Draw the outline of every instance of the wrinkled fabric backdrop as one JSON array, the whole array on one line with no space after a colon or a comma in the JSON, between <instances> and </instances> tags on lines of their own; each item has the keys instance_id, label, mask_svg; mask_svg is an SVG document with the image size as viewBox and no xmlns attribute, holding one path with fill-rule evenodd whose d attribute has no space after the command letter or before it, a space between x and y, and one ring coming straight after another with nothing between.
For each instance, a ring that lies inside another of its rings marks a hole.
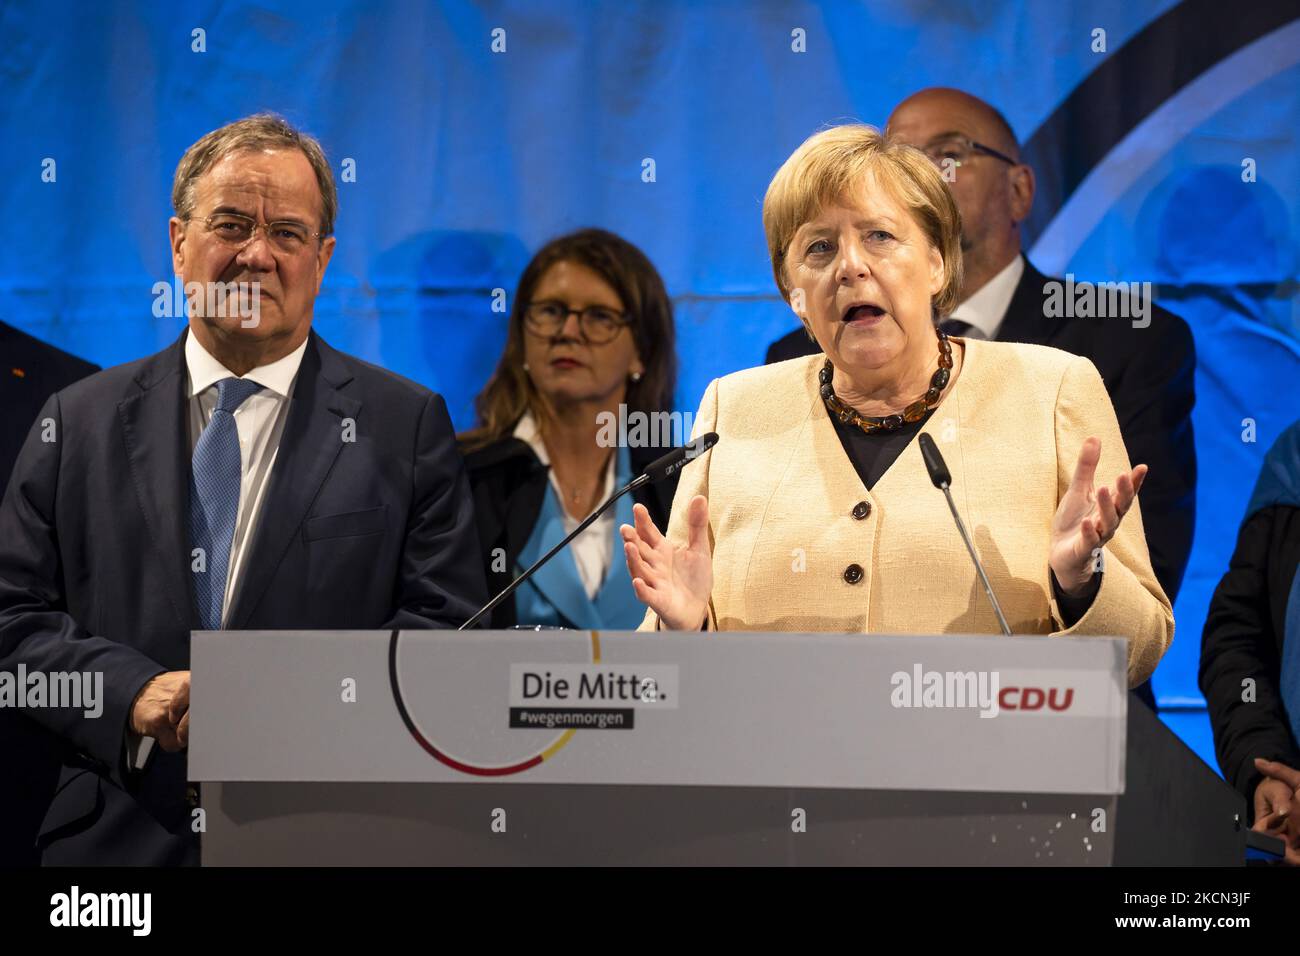
<instances>
[{"instance_id":1,"label":"wrinkled fabric backdrop","mask_svg":"<svg viewBox=\"0 0 1300 956\"><path fill-rule=\"evenodd\" d=\"M882 122L898 99L925 85L961 86L1002 108L1038 171L1040 190L1025 246L1043 271L1085 279L1156 282L1156 299L1191 323L1199 354L1195 427L1201 472L1195 548L1178 605L1176 642L1154 680L1166 720L1214 765L1195 670L1208 598L1224 570L1264 451L1300 410L1296 237L1300 213L1300 13L1294 3L922 0L862 4L633 2L444 4L331 0L268 3L22 2L0 4L0 318L103 366L132 360L173 342L181 321L153 316L153 283L172 279L166 233L172 172L183 150L207 130L256 110L275 109L321 138L338 174L351 159L356 181L339 183L338 247L316 307L316 327L332 345L404 374L446 395L459 428L471 424L471 399L494 366L504 338L504 316L491 310L492 289L512 289L530 253L552 235L590 224L615 230L642 247L663 273L676 306L681 364L677 408L693 411L709 379L761 361L767 344L795 325L773 288L760 220L761 199L772 172L805 137L830 121ZM496 29L504 30L505 52L491 51Z\"/></svg>"}]
</instances>

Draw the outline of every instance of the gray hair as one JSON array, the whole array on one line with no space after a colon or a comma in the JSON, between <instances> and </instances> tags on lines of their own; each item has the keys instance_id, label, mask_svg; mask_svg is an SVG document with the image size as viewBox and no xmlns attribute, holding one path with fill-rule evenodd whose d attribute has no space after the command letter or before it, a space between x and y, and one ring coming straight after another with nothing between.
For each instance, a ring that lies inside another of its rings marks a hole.
<instances>
[{"instance_id":1,"label":"gray hair","mask_svg":"<svg viewBox=\"0 0 1300 956\"><path fill-rule=\"evenodd\" d=\"M281 116L268 112L253 115L230 123L206 134L186 150L175 171L172 193L172 203L178 217L187 221L194 215L194 183L224 156L244 150L297 149L305 155L314 171L322 199L320 232L324 235L332 234L338 206L337 191L332 171L319 142L313 137L295 128Z\"/></svg>"}]
</instances>

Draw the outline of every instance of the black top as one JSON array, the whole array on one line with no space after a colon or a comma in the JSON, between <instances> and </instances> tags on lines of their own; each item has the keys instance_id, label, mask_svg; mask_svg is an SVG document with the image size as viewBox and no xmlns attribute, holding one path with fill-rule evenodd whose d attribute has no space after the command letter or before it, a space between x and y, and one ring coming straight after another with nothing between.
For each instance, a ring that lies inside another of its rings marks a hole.
<instances>
[{"instance_id":1,"label":"black top","mask_svg":"<svg viewBox=\"0 0 1300 956\"><path fill-rule=\"evenodd\" d=\"M1150 327L1134 327L1133 320L1051 316L1043 307L1050 280L1026 260L1024 271L996 335L999 341L1046 345L1089 358L1102 377L1113 404L1126 449L1133 465L1145 463L1151 468L1141 493L1142 515L1154 574L1171 602L1176 598L1192 545L1195 516L1196 463L1191 416L1194 403L1195 349L1190 329L1184 320L1153 304L1148 317ZM820 353L818 345L800 328L772 344L767 353L767 363Z\"/></svg>"},{"instance_id":2,"label":"black top","mask_svg":"<svg viewBox=\"0 0 1300 956\"><path fill-rule=\"evenodd\" d=\"M489 597L493 597L511 583L520 553L531 535L540 513L549 482L548 471L527 443L511 435L465 454L465 462L473 499L483 567L487 576ZM671 505L679 473L663 481L643 486L631 493L634 501L645 506L658 530L666 533ZM515 600L513 596L495 608L484 626L494 629L510 628L518 623ZM629 459L633 476L641 475L647 465L667 452L665 448L629 448ZM613 560L622 560L621 552L616 552Z\"/></svg>"},{"instance_id":3,"label":"black top","mask_svg":"<svg viewBox=\"0 0 1300 956\"><path fill-rule=\"evenodd\" d=\"M880 432L868 434L855 424L841 422L835 414L830 413L838 438L865 487L870 490L900 456L933 415L935 409L930 409L922 419L912 423L906 423L894 432ZM919 446L913 454L920 455Z\"/></svg>"},{"instance_id":4,"label":"black top","mask_svg":"<svg viewBox=\"0 0 1300 956\"><path fill-rule=\"evenodd\" d=\"M866 489L870 490L905 451L932 416L935 410L931 408L922 419L904 425L895 431L868 433L856 425L841 422L833 412L830 417L842 445ZM1079 621L1090 607L1100 587L1101 574L1095 574L1086 592L1078 597L1070 597L1062 591L1053 573L1049 572L1051 588L1063 618L1062 625L1067 629ZM919 448L910 454L920 454Z\"/></svg>"},{"instance_id":5,"label":"black top","mask_svg":"<svg viewBox=\"0 0 1300 956\"><path fill-rule=\"evenodd\" d=\"M1252 762L1256 756L1300 768L1300 744L1293 736L1280 691L1280 682L1288 598L1300 564L1300 508L1279 504L1258 510L1242 524L1228 570L1215 589L1204 624L1198 681L1207 703L1219 765L1226 780L1247 799L1248 812L1254 814L1253 793L1262 776ZM1243 680L1253 679L1256 694L1252 700L1243 700Z\"/></svg>"}]
</instances>

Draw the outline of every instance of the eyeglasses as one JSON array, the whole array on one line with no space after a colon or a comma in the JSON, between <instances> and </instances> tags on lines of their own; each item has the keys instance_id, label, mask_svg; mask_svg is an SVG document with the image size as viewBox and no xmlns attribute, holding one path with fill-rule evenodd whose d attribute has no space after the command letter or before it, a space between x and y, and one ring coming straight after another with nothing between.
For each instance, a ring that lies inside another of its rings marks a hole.
<instances>
[{"instance_id":1,"label":"eyeglasses","mask_svg":"<svg viewBox=\"0 0 1300 956\"><path fill-rule=\"evenodd\" d=\"M301 251L311 239L321 238L323 233L310 231L306 225L295 221L280 221L260 223L249 217L232 213L219 213L197 219L219 240L228 245L241 248L251 240L259 229L264 230L269 244L283 253L292 255Z\"/></svg>"},{"instance_id":2,"label":"eyeglasses","mask_svg":"<svg viewBox=\"0 0 1300 956\"><path fill-rule=\"evenodd\" d=\"M932 141L922 149L935 165L942 168L947 161L958 167L970 160L972 153L981 153L998 159L1013 166L1020 165L1018 161L1003 153L963 136L951 136Z\"/></svg>"},{"instance_id":3,"label":"eyeglasses","mask_svg":"<svg viewBox=\"0 0 1300 956\"><path fill-rule=\"evenodd\" d=\"M624 312L601 306L590 306L582 310L572 309L565 303L553 300L544 300L530 303L525 309L524 323L527 330L541 337L551 337L560 332L566 323L569 315L574 314L579 315L579 325L583 337L592 344L602 344L613 340L624 326L630 325L631 321Z\"/></svg>"}]
</instances>

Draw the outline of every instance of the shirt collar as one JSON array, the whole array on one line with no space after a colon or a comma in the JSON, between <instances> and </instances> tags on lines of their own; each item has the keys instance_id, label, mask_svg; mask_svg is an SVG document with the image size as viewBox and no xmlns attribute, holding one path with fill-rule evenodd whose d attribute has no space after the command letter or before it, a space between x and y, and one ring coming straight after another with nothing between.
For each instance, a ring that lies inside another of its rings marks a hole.
<instances>
[{"instance_id":1,"label":"shirt collar","mask_svg":"<svg viewBox=\"0 0 1300 956\"><path fill-rule=\"evenodd\" d=\"M550 462L538 423L531 411L525 411L513 431L513 437L525 442L533 450L541 464L549 469ZM611 457L605 473L605 489L602 501L611 494L616 477L616 472L623 450L619 449ZM551 470L551 479L557 490L557 494L562 494L553 470Z\"/></svg>"},{"instance_id":2,"label":"shirt collar","mask_svg":"<svg viewBox=\"0 0 1300 956\"><path fill-rule=\"evenodd\" d=\"M184 349L189 381L188 397L196 396L223 379L236 376L207 351L191 332L187 332ZM243 378L255 381L268 390L282 397L289 397L307 345L309 336L294 351L271 363L251 369Z\"/></svg>"},{"instance_id":3,"label":"shirt collar","mask_svg":"<svg viewBox=\"0 0 1300 956\"><path fill-rule=\"evenodd\" d=\"M531 411L525 411L514 429L513 437L525 442L534 452L541 463L549 468L549 458L537 422Z\"/></svg>"},{"instance_id":4,"label":"shirt collar","mask_svg":"<svg viewBox=\"0 0 1300 956\"><path fill-rule=\"evenodd\" d=\"M994 340L1024 271L1024 258L1018 254L1012 261L975 293L959 305L948 318L965 322L977 329L989 340Z\"/></svg>"}]
</instances>

